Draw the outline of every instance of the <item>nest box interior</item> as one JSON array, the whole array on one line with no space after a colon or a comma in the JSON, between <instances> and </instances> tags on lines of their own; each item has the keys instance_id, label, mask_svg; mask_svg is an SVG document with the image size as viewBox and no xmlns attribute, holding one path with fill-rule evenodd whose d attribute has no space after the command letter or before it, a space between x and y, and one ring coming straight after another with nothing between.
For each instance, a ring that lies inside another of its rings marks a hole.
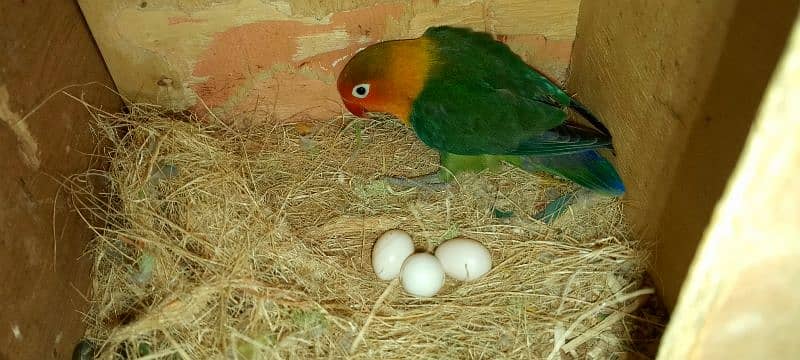
<instances>
[{"instance_id":1,"label":"nest box interior","mask_svg":"<svg viewBox=\"0 0 800 360\"><path fill-rule=\"evenodd\" d=\"M6 2L0 6L0 50L0 145L4 150L0 188L3 251L0 255L3 276L0 359L67 358L83 333L82 311L86 311L91 259L82 255L93 234L63 198L59 179L98 163L91 155L103 148L91 135L85 106L59 91L67 91L86 102L115 112L124 105L121 96L131 101L158 104L173 110L209 111L230 116L247 112L269 113L282 121L314 123L342 112L333 84L344 60L362 47L378 41L419 36L428 26L450 24L490 31L534 66L553 77L601 117L613 135L617 156L614 161L627 185L626 215L638 235L655 244L655 260L650 271L660 297L671 312L676 306L697 249L739 161L766 92L785 53L798 10L797 1L776 1L765 6L743 1L668 2L632 2L563 0L433 1L258 1L165 1L81 0L54 3ZM705 347L697 328L682 335L686 346ZM754 207L751 212L770 211Z\"/></svg>"}]
</instances>

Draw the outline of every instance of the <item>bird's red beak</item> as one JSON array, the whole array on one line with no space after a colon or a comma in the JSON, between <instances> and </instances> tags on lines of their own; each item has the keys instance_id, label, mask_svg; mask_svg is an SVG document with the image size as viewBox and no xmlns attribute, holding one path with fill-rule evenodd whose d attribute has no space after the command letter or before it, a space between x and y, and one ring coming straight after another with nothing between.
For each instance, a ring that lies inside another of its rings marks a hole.
<instances>
[{"instance_id":1,"label":"bird's red beak","mask_svg":"<svg viewBox=\"0 0 800 360\"><path fill-rule=\"evenodd\" d=\"M352 103L345 100L343 102L345 106L348 110L350 112L357 117L364 117L366 110L365 108L360 105L353 103Z\"/></svg>"}]
</instances>

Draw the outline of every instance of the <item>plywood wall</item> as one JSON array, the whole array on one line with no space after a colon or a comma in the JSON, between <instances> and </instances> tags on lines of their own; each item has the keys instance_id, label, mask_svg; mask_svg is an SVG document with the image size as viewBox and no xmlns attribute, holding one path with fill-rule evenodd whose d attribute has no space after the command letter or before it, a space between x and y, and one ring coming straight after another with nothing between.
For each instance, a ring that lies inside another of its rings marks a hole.
<instances>
[{"instance_id":1,"label":"plywood wall","mask_svg":"<svg viewBox=\"0 0 800 360\"><path fill-rule=\"evenodd\" d=\"M45 102L48 97L64 86L95 81L113 85L77 5L71 1L0 1L0 135L0 266L0 359L69 359L74 345L83 334L82 311L87 308L82 293L88 291L91 259L82 256L91 235L62 194L57 197L61 177L85 170L90 162L89 155L96 145L87 125L89 116L82 105L60 94ZM84 96L86 101L116 112L122 103L116 95L98 86L84 86L68 89L77 96Z\"/></svg>"},{"instance_id":2,"label":"plywood wall","mask_svg":"<svg viewBox=\"0 0 800 360\"><path fill-rule=\"evenodd\" d=\"M796 23L790 44L778 72L771 83L742 158L721 202L714 212L713 220L691 269L677 307L662 344L658 359L668 360L721 359L796 359L800 354L800 343L796 340L800 327L800 262L800 173L800 143L796 140L800 131L800 102L800 23ZM784 16L798 16L797 10L785 9Z\"/></svg>"},{"instance_id":3,"label":"plywood wall","mask_svg":"<svg viewBox=\"0 0 800 360\"><path fill-rule=\"evenodd\" d=\"M721 0L690 2L686 1L662 2L596 0L584 2L582 6L569 83L587 105L602 117L614 135L618 156L615 161L629 189L626 198L630 218L642 235L657 244L653 270L662 297L670 309L675 304L681 284L716 203L738 158L764 89L780 54L797 6L797 1L775 1L766 6L754 2Z\"/></svg>"},{"instance_id":4,"label":"plywood wall","mask_svg":"<svg viewBox=\"0 0 800 360\"><path fill-rule=\"evenodd\" d=\"M79 0L81 6L117 85L123 94L131 100L162 104L177 110L190 109L202 111L206 105L219 113L232 114L253 111L265 114L272 113L282 120L295 121L329 118L343 111L334 85L336 72L344 65L346 58L364 46L378 41L419 36L431 25L455 24L496 33L528 61L558 79L563 79L570 59L580 0L431 0L399 1L359 0L329 1L290 0L277 1L247 0L208 1L194 0L133 1L127 0Z\"/></svg>"}]
</instances>

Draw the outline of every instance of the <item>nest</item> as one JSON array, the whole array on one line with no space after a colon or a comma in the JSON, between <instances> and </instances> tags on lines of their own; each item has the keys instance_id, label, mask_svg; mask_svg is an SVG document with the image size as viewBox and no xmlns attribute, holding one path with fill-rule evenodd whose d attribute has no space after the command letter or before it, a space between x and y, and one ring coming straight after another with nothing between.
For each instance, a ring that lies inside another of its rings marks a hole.
<instances>
[{"instance_id":1,"label":"nest","mask_svg":"<svg viewBox=\"0 0 800 360\"><path fill-rule=\"evenodd\" d=\"M437 170L437 154L420 143L406 127L386 119L363 120L342 116L310 129L265 120L245 129L233 129L221 121L199 122L190 115L169 115L150 105L136 105L126 114L94 113L97 141L110 144L106 170L91 170L68 179L74 205L96 235L88 250L94 261L86 337L95 344L97 358L237 359L380 358L392 359L503 358L615 358L631 352L636 343L653 339L660 320L639 309L653 291L643 285L648 246L634 241L624 220L620 199L585 197L551 225L530 218L571 184L543 175L530 174L510 166L497 171L461 175L445 189L398 188L380 179L383 175L419 176ZM430 250L443 241L459 235L477 240L489 247L495 268L478 281L462 283L449 278L437 296L423 300L406 294L398 283L379 281L371 270L371 244L385 229L401 228L411 233L418 248Z\"/></svg>"}]
</instances>

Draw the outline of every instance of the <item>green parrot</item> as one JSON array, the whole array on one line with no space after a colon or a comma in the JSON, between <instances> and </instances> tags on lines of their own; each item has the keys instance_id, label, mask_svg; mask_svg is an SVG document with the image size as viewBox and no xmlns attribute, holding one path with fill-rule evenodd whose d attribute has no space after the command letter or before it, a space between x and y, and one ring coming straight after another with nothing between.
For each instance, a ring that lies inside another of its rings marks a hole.
<instances>
[{"instance_id":1,"label":"green parrot","mask_svg":"<svg viewBox=\"0 0 800 360\"><path fill-rule=\"evenodd\" d=\"M441 26L429 28L420 38L381 42L363 49L349 60L337 78L337 88L347 109L356 116L364 117L367 112L390 113L412 129L421 141L440 153L441 170L424 178L426 182L448 182L452 176L465 171L478 171L493 168L505 162L531 172L542 171L575 182L586 190L611 196L621 196L625 190L622 180L612 165L597 152L603 148L612 149L610 132L589 110L542 74L527 64L506 45L494 39L490 34L463 28ZM574 196L574 192L552 202L538 217L551 220L559 215ZM596 129L568 120L568 108L572 108L589 121Z\"/></svg>"}]
</instances>

